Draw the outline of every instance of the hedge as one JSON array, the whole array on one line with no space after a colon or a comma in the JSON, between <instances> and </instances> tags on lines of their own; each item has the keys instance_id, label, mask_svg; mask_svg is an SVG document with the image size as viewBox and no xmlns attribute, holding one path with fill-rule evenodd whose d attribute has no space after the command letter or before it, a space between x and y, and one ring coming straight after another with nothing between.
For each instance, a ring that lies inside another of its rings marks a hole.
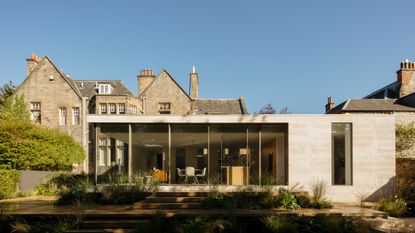
<instances>
[{"instance_id":1,"label":"hedge","mask_svg":"<svg viewBox=\"0 0 415 233\"><path fill-rule=\"evenodd\" d=\"M18 171L13 169L11 170L0 169L0 199L12 196L17 190L17 185L19 182L19 173Z\"/></svg>"}]
</instances>

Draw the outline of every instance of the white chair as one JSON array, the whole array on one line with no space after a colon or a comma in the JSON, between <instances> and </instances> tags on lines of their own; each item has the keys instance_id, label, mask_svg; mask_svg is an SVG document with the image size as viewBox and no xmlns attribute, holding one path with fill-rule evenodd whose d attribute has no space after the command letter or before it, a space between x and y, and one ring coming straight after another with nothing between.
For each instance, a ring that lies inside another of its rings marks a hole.
<instances>
[{"instance_id":1,"label":"white chair","mask_svg":"<svg viewBox=\"0 0 415 233\"><path fill-rule=\"evenodd\" d=\"M179 179L185 178L186 176L185 172L183 171L184 169L177 168L177 173L179 177Z\"/></svg>"},{"instance_id":2,"label":"white chair","mask_svg":"<svg viewBox=\"0 0 415 233\"><path fill-rule=\"evenodd\" d=\"M197 182L195 183L198 183L198 181L195 175L195 168L193 167L186 167L185 174L186 178L185 178L184 182L188 182L189 180L189 178L195 178L193 179Z\"/></svg>"},{"instance_id":3,"label":"white chair","mask_svg":"<svg viewBox=\"0 0 415 233\"><path fill-rule=\"evenodd\" d=\"M204 167L201 172L200 174L196 174L196 180L198 178L202 178L203 179L206 175L206 169L207 171L206 167Z\"/></svg>"}]
</instances>

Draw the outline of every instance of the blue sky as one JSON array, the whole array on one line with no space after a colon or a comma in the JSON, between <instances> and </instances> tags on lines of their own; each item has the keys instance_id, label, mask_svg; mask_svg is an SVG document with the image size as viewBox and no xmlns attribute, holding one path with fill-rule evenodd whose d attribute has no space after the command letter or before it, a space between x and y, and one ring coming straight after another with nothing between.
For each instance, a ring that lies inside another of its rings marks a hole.
<instances>
[{"instance_id":1,"label":"blue sky","mask_svg":"<svg viewBox=\"0 0 415 233\"><path fill-rule=\"evenodd\" d=\"M235 1L102 1L4 1L0 1L0 83L11 80L18 85L26 76L26 59L33 51L42 57L47 55L61 68L74 79L121 79L135 94L137 90L136 76L141 68L152 67L157 73L164 68L187 90L191 65L195 65L199 76L200 96L206 98L237 98L241 95L245 96L249 111L253 112L269 102L279 108L287 106L292 113L322 113L328 96L333 96L335 102L339 103L349 98L359 98L381 86L394 81L400 60L415 59L414 1L307 1Z\"/></svg>"}]
</instances>

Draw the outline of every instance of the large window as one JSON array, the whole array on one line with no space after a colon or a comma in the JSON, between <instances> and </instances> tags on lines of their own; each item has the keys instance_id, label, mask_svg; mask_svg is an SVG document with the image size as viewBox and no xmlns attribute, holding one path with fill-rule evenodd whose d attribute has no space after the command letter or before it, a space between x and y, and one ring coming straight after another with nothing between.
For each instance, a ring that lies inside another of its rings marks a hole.
<instances>
[{"instance_id":1,"label":"large window","mask_svg":"<svg viewBox=\"0 0 415 233\"><path fill-rule=\"evenodd\" d=\"M66 125L66 116L67 114L66 107L60 107L59 110L59 125Z\"/></svg>"},{"instance_id":2,"label":"large window","mask_svg":"<svg viewBox=\"0 0 415 233\"><path fill-rule=\"evenodd\" d=\"M348 123L333 123L332 126L332 181L333 185L352 185L352 124Z\"/></svg>"}]
</instances>

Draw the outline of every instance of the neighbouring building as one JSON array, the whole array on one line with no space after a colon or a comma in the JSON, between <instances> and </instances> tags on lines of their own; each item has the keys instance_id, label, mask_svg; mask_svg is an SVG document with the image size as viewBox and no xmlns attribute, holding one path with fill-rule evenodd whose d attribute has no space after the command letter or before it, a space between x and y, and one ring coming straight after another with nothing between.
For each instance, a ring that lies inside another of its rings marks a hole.
<instances>
[{"instance_id":1,"label":"neighbouring building","mask_svg":"<svg viewBox=\"0 0 415 233\"><path fill-rule=\"evenodd\" d=\"M396 124L407 124L415 122L415 63L409 60L405 60L400 63L400 69L396 72L397 76L395 81L381 88L380 88L360 99L349 99L335 106L331 97L328 97L328 102L325 107L327 114L393 114L396 118ZM415 147L413 150L404 152L401 156L410 157L415 157Z\"/></svg>"},{"instance_id":2,"label":"neighbouring building","mask_svg":"<svg viewBox=\"0 0 415 233\"><path fill-rule=\"evenodd\" d=\"M236 99L200 99L198 74L193 66L189 79L189 92L184 91L165 69L157 75L150 69L143 69L138 76L138 95L132 94L120 81L108 80L73 80L56 67L48 57L41 59L33 55L28 61L28 78L18 87L17 94L22 94L30 105L33 121L51 127L62 128L84 144L89 156L82 169L93 174L97 183L102 183L109 171L127 175L130 183L137 172L145 172L149 179L156 178L162 182L161 190L191 191L209 190L207 177L217 177L221 183L220 190L235 190L242 185L258 185L270 178L276 186L292 187L307 191L310 184L318 180L324 180L330 187L329 198L334 201L356 201L355 192L363 192L374 198L385 191L395 174L395 114L340 114L336 115L248 114L243 97ZM206 185L190 185L197 182Z\"/></svg>"}]
</instances>

